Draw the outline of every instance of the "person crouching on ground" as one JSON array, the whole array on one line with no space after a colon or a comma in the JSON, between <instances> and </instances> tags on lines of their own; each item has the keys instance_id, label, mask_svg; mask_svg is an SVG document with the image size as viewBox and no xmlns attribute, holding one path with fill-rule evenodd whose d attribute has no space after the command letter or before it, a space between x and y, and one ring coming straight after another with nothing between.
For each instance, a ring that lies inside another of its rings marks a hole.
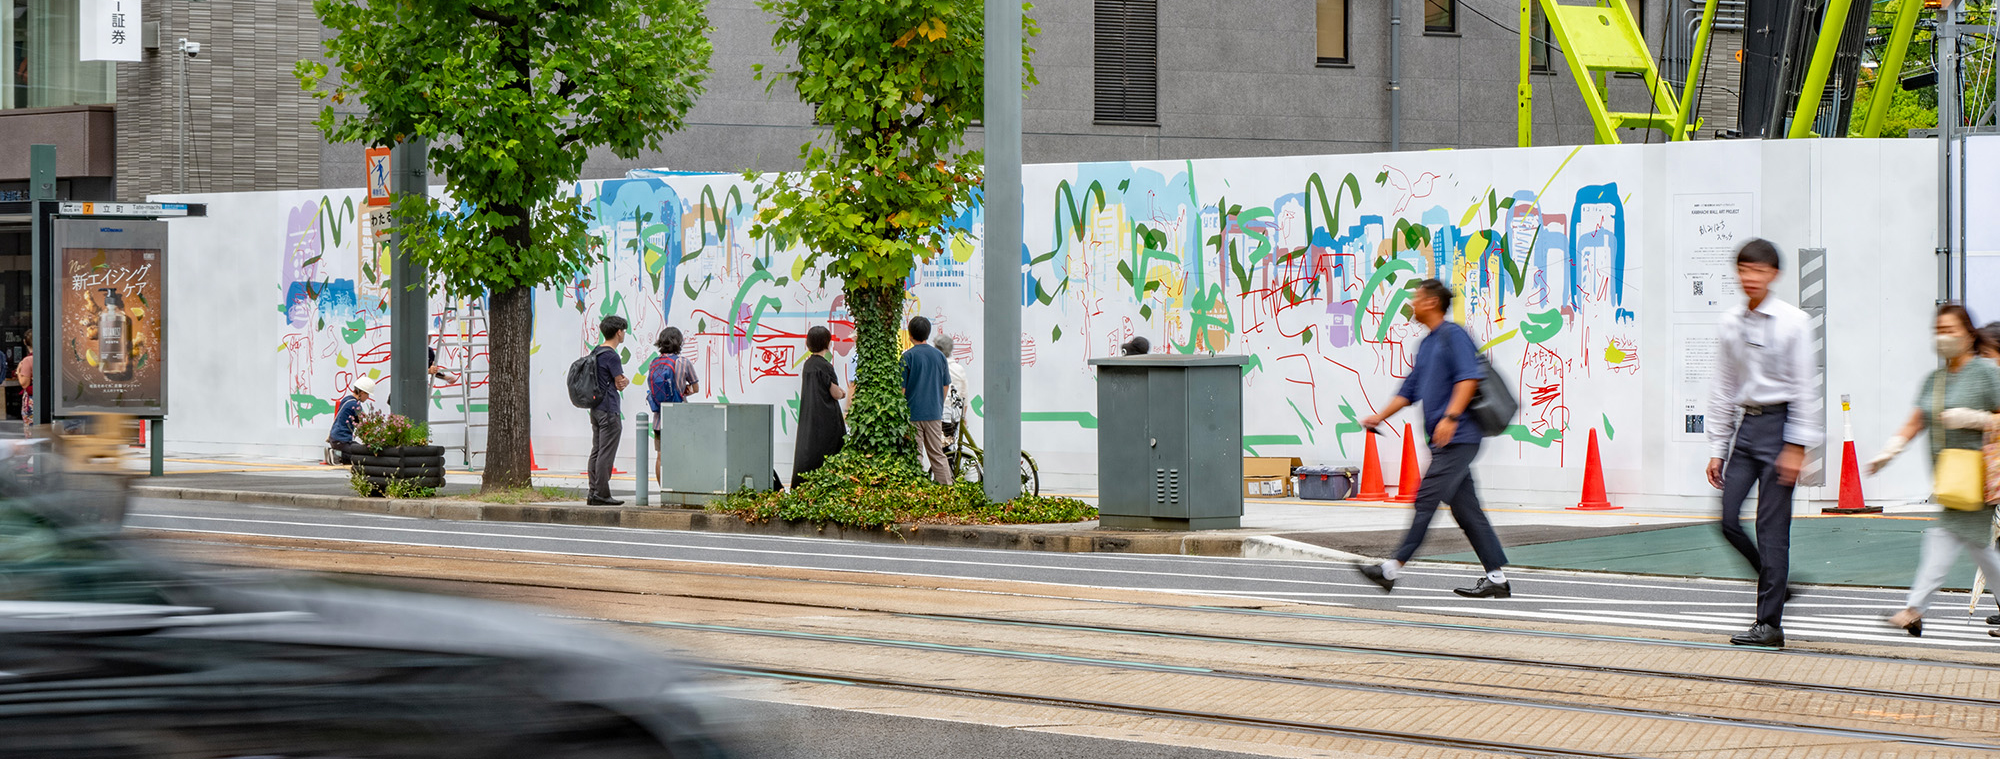
<instances>
[{"instance_id":1,"label":"person crouching on ground","mask_svg":"<svg viewBox=\"0 0 2000 759\"><path fill-rule=\"evenodd\" d=\"M1473 598L1510 598L1512 589L1502 570L1506 562L1503 547L1482 509L1470 468L1485 435L1477 420L1464 415L1484 375L1473 340L1464 329L1446 318L1454 294L1436 278L1419 283L1411 303L1414 318L1431 331L1418 347L1413 369L1386 408L1360 422L1371 434L1384 420L1413 403L1421 403L1433 453L1430 470L1424 474L1414 504L1413 520L1405 538L1391 559L1380 564L1359 566L1360 572L1387 592L1392 590L1402 567L1414 558L1441 501L1448 503L1454 519L1466 535L1487 573L1474 587L1454 589L1457 595Z\"/></svg>"},{"instance_id":2,"label":"person crouching on ground","mask_svg":"<svg viewBox=\"0 0 2000 759\"><path fill-rule=\"evenodd\" d=\"M953 477L945 450L946 443L942 430L944 401L950 385L949 369L944 355L928 343L932 325L926 317L916 316L908 322L908 334L913 346L902 355L903 388L911 420L914 424L925 467L939 485L951 485Z\"/></svg>"},{"instance_id":3,"label":"person crouching on ground","mask_svg":"<svg viewBox=\"0 0 2000 759\"><path fill-rule=\"evenodd\" d=\"M363 406L371 397L376 385L375 379L361 376L352 383L349 394L340 400L336 409L327 443L334 455L331 463L342 464L346 461L347 446L357 442L354 432L354 428L364 410Z\"/></svg>"}]
</instances>

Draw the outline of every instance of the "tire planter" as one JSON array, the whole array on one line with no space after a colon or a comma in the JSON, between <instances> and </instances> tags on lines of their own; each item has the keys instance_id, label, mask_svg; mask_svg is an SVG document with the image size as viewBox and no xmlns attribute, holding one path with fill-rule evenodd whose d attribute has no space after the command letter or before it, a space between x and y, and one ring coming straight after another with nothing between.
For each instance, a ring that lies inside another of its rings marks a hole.
<instances>
[{"instance_id":1,"label":"tire planter","mask_svg":"<svg viewBox=\"0 0 2000 759\"><path fill-rule=\"evenodd\" d=\"M444 448L437 446L409 446L380 449L370 449L363 446L352 446L348 455L352 471L365 479L371 486L369 496L384 496L392 479L425 488L440 488L444 486Z\"/></svg>"}]
</instances>

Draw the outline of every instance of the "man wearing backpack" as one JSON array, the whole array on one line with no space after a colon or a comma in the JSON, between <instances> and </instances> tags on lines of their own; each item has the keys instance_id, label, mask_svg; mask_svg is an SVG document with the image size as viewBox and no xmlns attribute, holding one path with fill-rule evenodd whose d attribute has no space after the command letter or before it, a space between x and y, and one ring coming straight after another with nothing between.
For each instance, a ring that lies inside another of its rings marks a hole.
<instances>
[{"instance_id":1,"label":"man wearing backpack","mask_svg":"<svg viewBox=\"0 0 2000 759\"><path fill-rule=\"evenodd\" d=\"M1414 557L1441 501L1448 502L1455 521L1465 533L1487 573L1474 587L1455 589L1457 595L1474 598L1508 598L1512 590L1501 569L1507 563L1501 543L1481 507L1470 469L1485 434L1477 418L1466 413L1485 374L1474 342L1464 329L1445 317L1454 296L1448 287L1435 278L1420 281L1410 302L1414 318L1431 330L1418 349L1411 372L1386 408L1360 422L1371 433L1387 418L1413 403L1421 403L1434 456L1415 498L1413 520L1406 537L1391 559L1379 565L1358 567L1362 574L1388 592L1392 590L1402 567Z\"/></svg>"},{"instance_id":2,"label":"man wearing backpack","mask_svg":"<svg viewBox=\"0 0 2000 759\"><path fill-rule=\"evenodd\" d=\"M620 393L630 384L617 351L626 337L627 320L614 314L600 321L600 329L605 341L588 356L597 386L598 396L596 403L590 407L593 441L588 467L589 485L587 501L590 505L617 506L624 503L611 497L609 480L621 438L622 416ZM581 399L575 397L577 388L572 387L573 402Z\"/></svg>"}]
</instances>

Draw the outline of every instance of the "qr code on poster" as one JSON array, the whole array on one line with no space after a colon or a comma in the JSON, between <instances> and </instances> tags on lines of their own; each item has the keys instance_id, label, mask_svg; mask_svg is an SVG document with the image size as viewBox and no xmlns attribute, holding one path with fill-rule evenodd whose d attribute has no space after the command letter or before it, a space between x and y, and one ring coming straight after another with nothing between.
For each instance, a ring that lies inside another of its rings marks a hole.
<instances>
[{"instance_id":1,"label":"qr code on poster","mask_svg":"<svg viewBox=\"0 0 2000 759\"><path fill-rule=\"evenodd\" d=\"M1698 296L1704 295L1704 288L1705 282L1701 280L1694 280L1692 283L1692 294Z\"/></svg>"}]
</instances>

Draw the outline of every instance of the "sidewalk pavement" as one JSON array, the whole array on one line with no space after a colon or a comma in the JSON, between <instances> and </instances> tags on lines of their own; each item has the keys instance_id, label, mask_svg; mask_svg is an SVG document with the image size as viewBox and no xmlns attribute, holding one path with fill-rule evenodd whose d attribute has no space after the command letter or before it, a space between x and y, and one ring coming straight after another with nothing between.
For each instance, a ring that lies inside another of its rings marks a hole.
<instances>
[{"instance_id":1,"label":"sidewalk pavement","mask_svg":"<svg viewBox=\"0 0 2000 759\"><path fill-rule=\"evenodd\" d=\"M477 492L477 472L451 471L436 506L354 497L345 467L236 457L169 458L166 476L135 481L141 496L257 501L450 518L547 522L798 535L1037 550L1192 553L1300 560L1362 561L1392 553L1410 520L1407 504L1246 499L1241 529L1182 532L1104 530L1095 521L1074 524L910 527L898 534L807 525L745 524L731 517L657 504L639 511L633 498L636 483L629 474L612 478L613 495L628 503L624 508L588 507L582 502L583 473L537 472L534 485L565 490L571 500L500 506L460 500ZM1742 559L1722 541L1709 514L1630 510L1582 512L1546 507L1499 504L1486 508L1515 566L1573 570L1740 579L1752 577ZM1793 577L1803 583L1905 587L1917 563L1919 535L1934 519L1918 507L1891 508L1892 513L1872 516L1796 515L1793 531ZM1419 557L1439 562L1477 562L1447 511L1441 509ZM1948 585L1969 588L1972 574L1967 568ZM1090 502L1094 493L1062 493Z\"/></svg>"}]
</instances>

